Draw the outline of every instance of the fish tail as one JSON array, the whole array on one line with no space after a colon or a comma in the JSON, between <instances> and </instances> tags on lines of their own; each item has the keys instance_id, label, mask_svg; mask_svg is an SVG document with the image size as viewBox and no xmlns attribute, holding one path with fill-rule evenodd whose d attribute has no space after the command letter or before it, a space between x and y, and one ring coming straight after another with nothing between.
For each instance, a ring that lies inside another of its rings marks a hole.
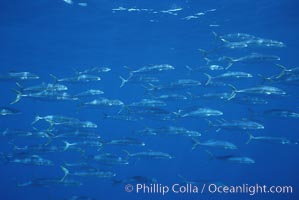
<instances>
[{"instance_id":1,"label":"fish tail","mask_svg":"<svg viewBox=\"0 0 299 200\"><path fill-rule=\"evenodd\" d=\"M213 77L210 75L206 73L204 73L205 77L206 75L208 79L205 84L205 85L209 85L211 82Z\"/></svg>"},{"instance_id":2,"label":"fish tail","mask_svg":"<svg viewBox=\"0 0 299 200\"><path fill-rule=\"evenodd\" d=\"M21 183L17 183L16 186L19 187L23 187L28 186L32 184L32 181L28 181L28 182Z\"/></svg>"},{"instance_id":3,"label":"fish tail","mask_svg":"<svg viewBox=\"0 0 299 200\"><path fill-rule=\"evenodd\" d=\"M187 93L189 97L190 95L191 100L194 100L195 99L195 95L194 95L190 92L186 92L186 95Z\"/></svg>"},{"instance_id":4,"label":"fish tail","mask_svg":"<svg viewBox=\"0 0 299 200\"><path fill-rule=\"evenodd\" d=\"M54 136L50 136L49 133L47 136L48 140L45 144L45 146L50 145L48 144L52 143Z\"/></svg>"},{"instance_id":5,"label":"fish tail","mask_svg":"<svg viewBox=\"0 0 299 200\"><path fill-rule=\"evenodd\" d=\"M63 182L68 175L70 174L69 170L65 167L64 166L60 166L60 167L64 173L64 175L60 180L60 182Z\"/></svg>"},{"instance_id":6,"label":"fish tail","mask_svg":"<svg viewBox=\"0 0 299 200\"><path fill-rule=\"evenodd\" d=\"M79 75L80 73L76 68L72 67L72 69L76 75Z\"/></svg>"},{"instance_id":7,"label":"fish tail","mask_svg":"<svg viewBox=\"0 0 299 200\"><path fill-rule=\"evenodd\" d=\"M7 127L2 133L2 136L6 136L9 130L8 129Z\"/></svg>"},{"instance_id":8,"label":"fish tail","mask_svg":"<svg viewBox=\"0 0 299 200\"><path fill-rule=\"evenodd\" d=\"M131 157L133 155L131 154L126 150L121 150L127 154L127 157Z\"/></svg>"},{"instance_id":9,"label":"fish tail","mask_svg":"<svg viewBox=\"0 0 299 200\"><path fill-rule=\"evenodd\" d=\"M262 83L263 85L266 81L273 82L273 77L266 77L260 74L257 75L261 78L262 78ZM277 78L277 77L276 76L276 78Z\"/></svg>"},{"instance_id":10,"label":"fish tail","mask_svg":"<svg viewBox=\"0 0 299 200\"><path fill-rule=\"evenodd\" d=\"M229 64L228 62L228 64L225 68L226 70L230 68L233 64L231 61Z\"/></svg>"},{"instance_id":11,"label":"fish tail","mask_svg":"<svg viewBox=\"0 0 299 200\"><path fill-rule=\"evenodd\" d=\"M52 144L53 139L57 137L59 137L53 134L54 133L46 132L45 134L48 140L44 145L46 146L50 144L51 142ZM38 131L35 127L31 127L36 131Z\"/></svg>"},{"instance_id":12,"label":"fish tail","mask_svg":"<svg viewBox=\"0 0 299 200\"><path fill-rule=\"evenodd\" d=\"M157 88L154 84L150 83L147 84L152 88L150 89L152 89L156 90Z\"/></svg>"},{"instance_id":13,"label":"fish tail","mask_svg":"<svg viewBox=\"0 0 299 200\"><path fill-rule=\"evenodd\" d=\"M187 65L187 66L184 67L188 70L188 75L190 75L193 70L190 66Z\"/></svg>"},{"instance_id":14,"label":"fish tail","mask_svg":"<svg viewBox=\"0 0 299 200\"><path fill-rule=\"evenodd\" d=\"M227 43L230 42L224 39L215 32L213 30L212 33L214 36L216 40L220 40L222 42Z\"/></svg>"},{"instance_id":15,"label":"fish tail","mask_svg":"<svg viewBox=\"0 0 299 200\"><path fill-rule=\"evenodd\" d=\"M126 79L121 76L118 77L122 80L121 81L120 88L124 87L124 85L130 80L128 79L130 78Z\"/></svg>"},{"instance_id":16,"label":"fish tail","mask_svg":"<svg viewBox=\"0 0 299 200\"><path fill-rule=\"evenodd\" d=\"M237 90L236 87L232 86L234 85L229 84L228 85L232 90L231 96L226 100L229 101L236 97L236 96L237 92L236 94Z\"/></svg>"},{"instance_id":17,"label":"fish tail","mask_svg":"<svg viewBox=\"0 0 299 200\"><path fill-rule=\"evenodd\" d=\"M16 82L17 87L22 91L24 90L24 87L18 82Z\"/></svg>"},{"instance_id":18,"label":"fish tail","mask_svg":"<svg viewBox=\"0 0 299 200\"><path fill-rule=\"evenodd\" d=\"M210 128L214 126L213 122L207 119L205 119L208 123L208 127Z\"/></svg>"},{"instance_id":19,"label":"fish tail","mask_svg":"<svg viewBox=\"0 0 299 200\"><path fill-rule=\"evenodd\" d=\"M36 115L35 120L30 124L33 125L40 120L44 118L42 117L41 117L38 115Z\"/></svg>"},{"instance_id":20,"label":"fish tail","mask_svg":"<svg viewBox=\"0 0 299 200\"><path fill-rule=\"evenodd\" d=\"M212 33L215 39L219 39L219 36L216 32L212 31Z\"/></svg>"},{"instance_id":21,"label":"fish tail","mask_svg":"<svg viewBox=\"0 0 299 200\"><path fill-rule=\"evenodd\" d=\"M206 150L205 151L208 155L210 158L210 159L214 159L215 156L210 152L210 151Z\"/></svg>"},{"instance_id":22,"label":"fish tail","mask_svg":"<svg viewBox=\"0 0 299 200\"><path fill-rule=\"evenodd\" d=\"M192 145L192 150L193 150L201 143L199 141L194 138L192 138L193 146Z\"/></svg>"},{"instance_id":23,"label":"fish tail","mask_svg":"<svg viewBox=\"0 0 299 200\"><path fill-rule=\"evenodd\" d=\"M130 74L133 70L133 68L126 66L122 66L126 69L129 70Z\"/></svg>"},{"instance_id":24,"label":"fish tail","mask_svg":"<svg viewBox=\"0 0 299 200\"><path fill-rule=\"evenodd\" d=\"M64 147L63 151L67 151L65 150L69 149L69 147L77 145L77 143L70 143L67 141L62 141L65 143L65 147Z\"/></svg>"},{"instance_id":25,"label":"fish tail","mask_svg":"<svg viewBox=\"0 0 299 200\"><path fill-rule=\"evenodd\" d=\"M150 94L151 96L151 91L153 93L157 91L157 86L153 85L155 84L149 83L147 84L151 87L147 87L143 85L143 86L146 90L145 95L149 95Z\"/></svg>"},{"instance_id":26,"label":"fish tail","mask_svg":"<svg viewBox=\"0 0 299 200\"><path fill-rule=\"evenodd\" d=\"M80 101L76 108L76 112L79 113L81 109L85 106L85 103L81 101Z\"/></svg>"},{"instance_id":27,"label":"fish tail","mask_svg":"<svg viewBox=\"0 0 299 200\"><path fill-rule=\"evenodd\" d=\"M228 69L233 65L234 59L230 57L225 56L221 57L228 62L228 64L225 69Z\"/></svg>"},{"instance_id":28,"label":"fish tail","mask_svg":"<svg viewBox=\"0 0 299 200\"><path fill-rule=\"evenodd\" d=\"M9 104L14 104L20 101L22 97L22 94L24 94L20 91L14 89L12 90L16 93L16 97L14 101Z\"/></svg>"},{"instance_id":29,"label":"fish tail","mask_svg":"<svg viewBox=\"0 0 299 200\"><path fill-rule=\"evenodd\" d=\"M120 109L117 113L119 114L123 112L125 110L129 111L129 107L128 106L124 104L125 105L122 105ZM107 116L108 118L108 115Z\"/></svg>"},{"instance_id":30,"label":"fish tail","mask_svg":"<svg viewBox=\"0 0 299 200\"><path fill-rule=\"evenodd\" d=\"M275 65L278 66L280 68L281 68L282 71L275 77L278 78L279 78L283 76L284 75L285 75L286 70L287 72L287 68L285 66L278 64Z\"/></svg>"},{"instance_id":31,"label":"fish tail","mask_svg":"<svg viewBox=\"0 0 299 200\"><path fill-rule=\"evenodd\" d=\"M247 133L249 137L246 143L247 144L249 144L252 140L253 138L254 140L254 136L248 132Z\"/></svg>"},{"instance_id":32,"label":"fish tail","mask_svg":"<svg viewBox=\"0 0 299 200\"><path fill-rule=\"evenodd\" d=\"M177 112L172 112L175 116L179 118L184 116L181 114L182 110L178 110Z\"/></svg>"},{"instance_id":33,"label":"fish tail","mask_svg":"<svg viewBox=\"0 0 299 200\"><path fill-rule=\"evenodd\" d=\"M202 49L198 49L200 52L203 58L203 59L207 61L207 65L210 61L211 60L207 58L208 52L207 50Z\"/></svg>"},{"instance_id":34,"label":"fish tail","mask_svg":"<svg viewBox=\"0 0 299 200\"><path fill-rule=\"evenodd\" d=\"M58 81L58 79L55 75L51 74L50 75L54 80L55 85Z\"/></svg>"},{"instance_id":35,"label":"fish tail","mask_svg":"<svg viewBox=\"0 0 299 200\"><path fill-rule=\"evenodd\" d=\"M130 67L126 66L123 67L129 71L129 77L131 78L134 74L134 69Z\"/></svg>"}]
</instances>

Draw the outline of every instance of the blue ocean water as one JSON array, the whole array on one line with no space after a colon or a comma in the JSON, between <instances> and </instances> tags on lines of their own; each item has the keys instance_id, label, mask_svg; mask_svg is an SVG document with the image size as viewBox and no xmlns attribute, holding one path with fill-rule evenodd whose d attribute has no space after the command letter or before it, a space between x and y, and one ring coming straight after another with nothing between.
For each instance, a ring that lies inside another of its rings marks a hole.
<instances>
[{"instance_id":1,"label":"blue ocean water","mask_svg":"<svg viewBox=\"0 0 299 200\"><path fill-rule=\"evenodd\" d=\"M298 113L298 71L288 70L280 77L281 69L276 64L282 65L289 69L297 67L298 33L299 15L297 11L299 4L294 0L259 1L247 0L214 0L148 1L134 0L100 1L92 0L80 1L46 0L32 1L1 0L0 5L0 50L1 108L7 107L21 112L13 115L0 115L1 147L1 186L0 199L88 199L83 196L98 199L298 199L298 139L298 116L273 116L276 109ZM16 83L25 88L46 83L57 84L51 74L59 78L78 77L82 72L95 67L109 67L110 72L95 73L102 80L87 82L57 82L68 86L67 94L73 95L91 89L103 90L104 94L97 96L83 97L78 100L54 100L23 97L19 102L12 104L16 97L16 89L26 94ZM82 143L96 139L67 137L63 138L55 137L70 130L55 124L56 133L43 119L32 125L35 117L48 115L63 116L96 123L98 127L89 131L101 137L102 147L89 146ZM203 184L235 186L242 185L293 186L292 194L262 194L212 193L206 190L201 194ZM175 184L185 185L193 180L199 188L199 193L177 193L170 192L166 194L137 191L135 187L142 180L132 181L135 176L148 177L147 185L171 186ZM162 127L179 127L200 132L202 136L195 138L201 142L212 140L231 142L239 148L233 150L199 145L192 151L192 137L173 133L163 134ZM140 78L153 77L159 80L152 85L142 79L137 83L129 82L120 89L120 77L138 76L138 69L159 65L174 66L174 70L157 71L143 74ZM89 171L81 167L68 167L71 174L67 177L83 185L63 185L63 181L48 182L39 186L21 184L40 179L49 180L60 180L64 174L61 166L66 167L66 163L81 163L88 162ZM224 120L253 121L263 125L263 130L220 130L215 126ZM180 94L188 99L182 100L165 101L167 106L131 108L131 103L171 94ZM207 78L205 72L214 77L230 71L246 72L252 74L252 78L237 79L229 78L223 81L225 85L205 85ZM257 87L267 85L286 91L284 95L242 93L241 89ZM199 108L210 108L222 111L222 116L184 117L184 113ZM124 150L131 153L144 152L162 152L171 155L171 159L137 158L128 156ZM96 155L116 155L128 160L128 164L101 163L90 158ZM37 155L54 162L50 167L16 162L31 155ZM126 106L83 106L86 102L103 98L120 100ZM93 176L76 176L75 172L83 171L90 172L95 169L114 172L117 176L110 178L101 178ZM236 98L222 100L203 98L204 94L224 92L233 95L232 85L237 88ZM103 142L132 137L146 145L110 145ZM29 72L40 76L38 80L24 80L10 76L11 72ZM261 44L243 43L252 39L256 42L265 39L283 42L284 47L274 47ZM15 130L35 133L42 131L50 132L49 138L29 136L17 136ZM255 160L252 164L228 162L229 156L247 157ZM269 103L260 105L247 102L239 103L240 97L256 97ZM232 66L225 70L194 70L198 67L216 65L227 66L232 61ZM185 79L200 81L201 85L181 85L177 87L170 83ZM83 149L85 153L64 149L64 141L76 143L76 147ZM142 135L137 132L146 128L159 129L158 135ZM243 62L237 58L259 54L264 55L261 59ZM271 137L267 140L253 141L246 145L249 135ZM112 116L143 117L135 121L111 119ZM236 33L248 33L235 48L225 47L242 37ZM62 149L43 153L43 148L61 145ZM42 145L40 150L19 150L30 145ZM125 184L133 184L133 192L125 192ZM265 55L277 55L279 60L269 61ZM171 87L160 91L159 86ZM186 65L194 69L191 74ZM258 75L272 78L265 80ZM288 143L282 144L281 137ZM208 50L206 54L198 49ZM288 82L290 77L297 80ZM264 112L271 110L270 115ZM233 61L224 57L232 57Z\"/></svg>"}]
</instances>

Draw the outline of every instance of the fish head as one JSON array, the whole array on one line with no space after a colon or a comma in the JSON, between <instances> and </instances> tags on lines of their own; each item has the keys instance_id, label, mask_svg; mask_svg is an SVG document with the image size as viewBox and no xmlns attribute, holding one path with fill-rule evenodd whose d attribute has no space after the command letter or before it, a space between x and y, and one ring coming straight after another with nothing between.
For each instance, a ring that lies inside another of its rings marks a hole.
<instances>
[{"instance_id":1,"label":"fish head","mask_svg":"<svg viewBox=\"0 0 299 200\"><path fill-rule=\"evenodd\" d=\"M209 66L210 70L214 71L215 69L215 71L220 70L224 70L224 67L219 65L210 65L210 68Z\"/></svg>"},{"instance_id":2,"label":"fish head","mask_svg":"<svg viewBox=\"0 0 299 200\"><path fill-rule=\"evenodd\" d=\"M255 121L253 125L255 129L264 129L265 127L263 125L256 122Z\"/></svg>"},{"instance_id":3,"label":"fish head","mask_svg":"<svg viewBox=\"0 0 299 200\"><path fill-rule=\"evenodd\" d=\"M254 164L255 162L252 158L246 157L242 157L240 161L242 162L240 163L250 164Z\"/></svg>"}]
</instances>

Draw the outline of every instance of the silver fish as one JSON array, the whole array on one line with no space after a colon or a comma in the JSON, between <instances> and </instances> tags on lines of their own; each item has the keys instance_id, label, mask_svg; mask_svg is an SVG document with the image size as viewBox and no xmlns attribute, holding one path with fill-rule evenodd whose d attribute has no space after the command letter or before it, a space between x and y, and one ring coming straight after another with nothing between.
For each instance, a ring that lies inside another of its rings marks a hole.
<instances>
[{"instance_id":1,"label":"silver fish","mask_svg":"<svg viewBox=\"0 0 299 200\"><path fill-rule=\"evenodd\" d=\"M192 138L193 143L192 150L193 150L198 146L213 147L219 148L226 149L234 150L237 149L237 146L232 143L227 141L215 140L214 139L208 140L204 142L200 142L194 138Z\"/></svg>"},{"instance_id":2,"label":"silver fish","mask_svg":"<svg viewBox=\"0 0 299 200\"><path fill-rule=\"evenodd\" d=\"M212 81L212 80L216 80L219 79L217 80L232 79L246 78L250 78L254 77L250 74L245 72L237 72L233 71L235 72L227 72L223 74L216 76L212 77L212 76L206 73L203 74L206 75L208 79L205 84L205 85L209 85Z\"/></svg>"},{"instance_id":3,"label":"silver fish","mask_svg":"<svg viewBox=\"0 0 299 200\"><path fill-rule=\"evenodd\" d=\"M5 107L0 107L0 116L13 115L20 114L21 112L19 110L11 108Z\"/></svg>"},{"instance_id":4,"label":"silver fish","mask_svg":"<svg viewBox=\"0 0 299 200\"><path fill-rule=\"evenodd\" d=\"M167 153L161 152L159 152L150 151L144 152L130 153L126 150L122 150L127 154L128 157L145 158L156 159L173 159L174 157Z\"/></svg>"}]
</instances>

